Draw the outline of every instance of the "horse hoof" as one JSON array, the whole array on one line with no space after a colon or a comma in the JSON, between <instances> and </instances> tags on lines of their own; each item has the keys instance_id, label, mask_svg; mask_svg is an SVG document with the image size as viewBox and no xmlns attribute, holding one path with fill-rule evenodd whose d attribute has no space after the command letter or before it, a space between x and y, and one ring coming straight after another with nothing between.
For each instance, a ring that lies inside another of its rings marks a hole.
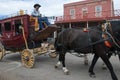
<instances>
[{"instance_id":1,"label":"horse hoof","mask_svg":"<svg viewBox=\"0 0 120 80\"><path fill-rule=\"evenodd\" d=\"M103 70L107 70L107 67L105 66L102 67Z\"/></svg>"},{"instance_id":2,"label":"horse hoof","mask_svg":"<svg viewBox=\"0 0 120 80\"><path fill-rule=\"evenodd\" d=\"M59 67L55 65L54 67L57 68Z\"/></svg>"},{"instance_id":3,"label":"horse hoof","mask_svg":"<svg viewBox=\"0 0 120 80\"><path fill-rule=\"evenodd\" d=\"M85 65L87 66L88 65L88 61L85 61L84 64Z\"/></svg>"},{"instance_id":4,"label":"horse hoof","mask_svg":"<svg viewBox=\"0 0 120 80\"><path fill-rule=\"evenodd\" d=\"M64 72L65 75L69 75L70 74L69 71Z\"/></svg>"},{"instance_id":5,"label":"horse hoof","mask_svg":"<svg viewBox=\"0 0 120 80\"><path fill-rule=\"evenodd\" d=\"M95 78L96 77L95 74L89 74L90 77Z\"/></svg>"},{"instance_id":6,"label":"horse hoof","mask_svg":"<svg viewBox=\"0 0 120 80\"><path fill-rule=\"evenodd\" d=\"M88 66L88 63L84 63L85 66Z\"/></svg>"}]
</instances>

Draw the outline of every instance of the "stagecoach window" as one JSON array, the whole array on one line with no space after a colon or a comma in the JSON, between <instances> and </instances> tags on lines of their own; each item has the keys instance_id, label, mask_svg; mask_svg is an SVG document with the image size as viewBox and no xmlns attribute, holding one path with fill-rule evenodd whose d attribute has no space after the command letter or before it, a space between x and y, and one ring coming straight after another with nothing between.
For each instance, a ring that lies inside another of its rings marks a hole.
<instances>
[{"instance_id":1,"label":"stagecoach window","mask_svg":"<svg viewBox=\"0 0 120 80\"><path fill-rule=\"evenodd\" d=\"M18 34L22 33L22 32L20 28L21 24L21 20L15 20L15 30L16 34Z\"/></svg>"},{"instance_id":2,"label":"stagecoach window","mask_svg":"<svg viewBox=\"0 0 120 80\"><path fill-rule=\"evenodd\" d=\"M11 31L11 23L10 22L6 22L4 25L5 29L5 31Z\"/></svg>"}]
</instances>

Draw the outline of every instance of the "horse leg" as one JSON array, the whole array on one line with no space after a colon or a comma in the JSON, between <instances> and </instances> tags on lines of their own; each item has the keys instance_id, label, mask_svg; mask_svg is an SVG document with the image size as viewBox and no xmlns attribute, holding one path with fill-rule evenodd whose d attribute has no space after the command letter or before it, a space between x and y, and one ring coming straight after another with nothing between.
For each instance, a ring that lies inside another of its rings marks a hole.
<instances>
[{"instance_id":1,"label":"horse leg","mask_svg":"<svg viewBox=\"0 0 120 80\"><path fill-rule=\"evenodd\" d=\"M97 45L95 49L96 53L100 58L101 56L101 58L106 65L110 72L111 76L113 80L118 80L118 79L115 73L111 64L107 55L106 54L105 50L102 45Z\"/></svg>"},{"instance_id":2,"label":"horse leg","mask_svg":"<svg viewBox=\"0 0 120 80\"><path fill-rule=\"evenodd\" d=\"M67 75L69 74L69 70L66 68L65 61L65 53L67 52L61 54L61 59L63 68L62 68L64 73Z\"/></svg>"},{"instance_id":3,"label":"horse leg","mask_svg":"<svg viewBox=\"0 0 120 80\"><path fill-rule=\"evenodd\" d=\"M87 54L84 54L84 64L87 65L88 65L88 59Z\"/></svg>"},{"instance_id":4,"label":"horse leg","mask_svg":"<svg viewBox=\"0 0 120 80\"><path fill-rule=\"evenodd\" d=\"M63 60L64 58L64 56L62 52L60 52L59 55L59 59L56 65L55 64L55 68L59 68L57 67L61 66L61 62L63 65L64 68L65 66L65 64Z\"/></svg>"},{"instance_id":5,"label":"horse leg","mask_svg":"<svg viewBox=\"0 0 120 80\"><path fill-rule=\"evenodd\" d=\"M61 53L63 52L59 53L59 60L57 64L55 65L55 69L56 68L61 65L61 62L63 67L62 68L64 73L67 75L69 74L69 70L66 68L65 63L65 53L67 52Z\"/></svg>"},{"instance_id":6,"label":"horse leg","mask_svg":"<svg viewBox=\"0 0 120 80\"><path fill-rule=\"evenodd\" d=\"M63 53L59 53L59 59L57 63L56 65L55 63L55 68L59 68L57 67L61 66L61 61L62 63L61 59L62 60L60 56L60 54L61 54Z\"/></svg>"},{"instance_id":7,"label":"horse leg","mask_svg":"<svg viewBox=\"0 0 120 80\"><path fill-rule=\"evenodd\" d=\"M56 65L55 64L55 68L57 68L61 65L61 61L58 61Z\"/></svg>"},{"instance_id":8,"label":"horse leg","mask_svg":"<svg viewBox=\"0 0 120 80\"><path fill-rule=\"evenodd\" d=\"M120 54L118 54L119 62L120 60Z\"/></svg>"},{"instance_id":9,"label":"horse leg","mask_svg":"<svg viewBox=\"0 0 120 80\"><path fill-rule=\"evenodd\" d=\"M105 70L108 68L106 66L103 62L102 67L102 69ZM108 53L108 59L110 59L112 55L112 53Z\"/></svg>"},{"instance_id":10,"label":"horse leg","mask_svg":"<svg viewBox=\"0 0 120 80\"><path fill-rule=\"evenodd\" d=\"M112 79L114 80L118 80L118 79L115 73L114 72L113 68L107 56L108 55L104 55L100 56L106 65L109 70L111 74Z\"/></svg>"},{"instance_id":11,"label":"horse leg","mask_svg":"<svg viewBox=\"0 0 120 80\"><path fill-rule=\"evenodd\" d=\"M95 65L99 57L98 55L97 57L96 53L93 58L92 62L90 66L89 71L90 75L89 73L90 77L95 77L95 73L93 71Z\"/></svg>"}]
</instances>

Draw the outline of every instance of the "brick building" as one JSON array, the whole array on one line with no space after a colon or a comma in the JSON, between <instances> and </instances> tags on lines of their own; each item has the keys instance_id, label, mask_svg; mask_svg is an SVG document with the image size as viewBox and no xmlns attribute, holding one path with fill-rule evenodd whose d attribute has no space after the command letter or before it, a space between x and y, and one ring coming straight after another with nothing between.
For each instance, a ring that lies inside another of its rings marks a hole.
<instances>
[{"instance_id":1,"label":"brick building","mask_svg":"<svg viewBox=\"0 0 120 80\"><path fill-rule=\"evenodd\" d=\"M107 20L120 18L120 15L117 15L116 17L115 13L116 13L114 9L113 0L83 0L85 1L81 1L72 3L64 4L64 15L62 16L57 17L55 23L60 26L65 27L82 27L95 26L101 23L102 21Z\"/></svg>"}]
</instances>

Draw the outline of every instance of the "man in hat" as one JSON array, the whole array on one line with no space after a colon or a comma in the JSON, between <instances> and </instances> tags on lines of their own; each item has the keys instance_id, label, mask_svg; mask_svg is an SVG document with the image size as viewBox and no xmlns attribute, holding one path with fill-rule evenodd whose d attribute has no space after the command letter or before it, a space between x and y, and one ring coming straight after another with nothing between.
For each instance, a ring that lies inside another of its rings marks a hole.
<instances>
[{"instance_id":1,"label":"man in hat","mask_svg":"<svg viewBox=\"0 0 120 80\"><path fill-rule=\"evenodd\" d=\"M43 23L44 21L46 25L50 25L49 21L48 21L47 17L42 17L42 16L39 11L39 8L42 6L38 4L36 4L32 7L34 7L34 11L32 13L33 18L34 17L38 17L39 26L39 30L43 29Z\"/></svg>"}]
</instances>

